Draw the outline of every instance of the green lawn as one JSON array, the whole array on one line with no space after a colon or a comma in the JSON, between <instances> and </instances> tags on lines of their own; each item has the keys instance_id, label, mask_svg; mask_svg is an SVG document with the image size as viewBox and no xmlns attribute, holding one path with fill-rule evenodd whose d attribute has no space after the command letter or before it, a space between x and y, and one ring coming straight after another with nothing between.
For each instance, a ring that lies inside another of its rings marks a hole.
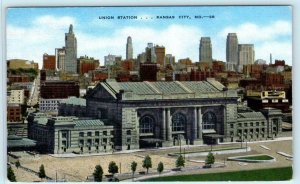
<instances>
[{"instance_id":1,"label":"green lawn","mask_svg":"<svg viewBox=\"0 0 300 184\"><path fill-rule=\"evenodd\" d=\"M240 171L235 172L213 173L206 174L186 175L171 176L163 177L153 178L145 180L143 181L273 181L288 180L292 179L292 167L284 167L282 168L262 169L258 170Z\"/></svg>"},{"instance_id":2,"label":"green lawn","mask_svg":"<svg viewBox=\"0 0 300 184\"><path fill-rule=\"evenodd\" d=\"M256 155L258 156L253 156L243 157L239 157L239 159L255 160L272 160L273 158L267 155Z\"/></svg>"}]
</instances>

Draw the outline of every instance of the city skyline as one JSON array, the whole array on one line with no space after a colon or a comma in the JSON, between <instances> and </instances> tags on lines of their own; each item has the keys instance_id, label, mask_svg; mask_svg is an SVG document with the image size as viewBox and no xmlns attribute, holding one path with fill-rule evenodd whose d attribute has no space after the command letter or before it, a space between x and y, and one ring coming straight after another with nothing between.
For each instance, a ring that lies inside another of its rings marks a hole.
<instances>
[{"instance_id":1,"label":"city skyline","mask_svg":"<svg viewBox=\"0 0 300 184\"><path fill-rule=\"evenodd\" d=\"M189 57L193 62L198 61L199 55L199 42L201 37L211 37L212 47L213 59L220 60L226 62L226 38L228 33L236 33L240 44L255 44L255 59L265 59L268 63L270 53L272 53L274 59L285 60L287 64L292 65L292 52L291 9L289 6L247 6L243 7L239 6L233 7L224 6L210 7L197 7L123 7L119 9L115 7L75 8L17 8L9 9L7 20L7 59L18 58L33 60L39 63L41 67L43 53L55 54L55 48L61 48L64 44L64 35L68 30L69 25L73 24L78 46L78 56L85 55L99 59L101 64L104 65L104 56L110 54L121 55L124 60L126 57L126 38L131 35L133 48L134 58L139 54L143 52L148 42L152 42L156 45L163 45L166 49L166 54L171 54L176 57L176 60ZM117 19L118 15L136 16L144 19ZM156 19L156 16L165 16L167 8L167 15L174 15L175 19ZM115 19L99 19L99 16L115 16ZM193 16L215 16L211 18L194 19ZM177 18L182 15L187 15L193 19L184 19Z\"/></svg>"}]
</instances>

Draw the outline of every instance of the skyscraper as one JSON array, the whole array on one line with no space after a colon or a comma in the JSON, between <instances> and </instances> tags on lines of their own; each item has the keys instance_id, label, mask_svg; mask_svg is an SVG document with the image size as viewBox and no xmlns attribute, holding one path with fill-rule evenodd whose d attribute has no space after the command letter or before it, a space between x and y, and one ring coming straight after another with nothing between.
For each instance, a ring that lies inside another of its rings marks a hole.
<instances>
[{"instance_id":1,"label":"skyscraper","mask_svg":"<svg viewBox=\"0 0 300 184\"><path fill-rule=\"evenodd\" d=\"M243 65L254 64L255 56L254 45L252 44L239 44L238 47L238 61L239 59L238 66L238 71L241 71L243 66Z\"/></svg>"},{"instance_id":2,"label":"skyscraper","mask_svg":"<svg viewBox=\"0 0 300 184\"><path fill-rule=\"evenodd\" d=\"M130 36L127 38L126 51L126 59L128 60L133 59L133 48L132 43L132 39Z\"/></svg>"},{"instance_id":3,"label":"skyscraper","mask_svg":"<svg viewBox=\"0 0 300 184\"><path fill-rule=\"evenodd\" d=\"M164 67L165 65L164 60L165 62L165 48L164 46L160 46L156 45L155 48L156 59L158 60L156 60L157 62L155 63L160 64L161 67Z\"/></svg>"},{"instance_id":4,"label":"skyscraper","mask_svg":"<svg viewBox=\"0 0 300 184\"><path fill-rule=\"evenodd\" d=\"M145 48L146 58L146 62L149 63L156 63L157 59L156 61L156 56L155 49L153 45L153 43L148 43L146 49Z\"/></svg>"},{"instance_id":5,"label":"skyscraper","mask_svg":"<svg viewBox=\"0 0 300 184\"><path fill-rule=\"evenodd\" d=\"M236 71L236 68L238 64L238 39L236 33L228 33L227 37L226 46L226 54L227 70L230 71Z\"/></svg>"},{"instance_id":6,"label":"skyscraper","mask_svg":"<svg viewBox=\"0 0 300 184\"><path fill-rule=\"evenodd\" d=\"M65 51L66 53L65 47L61 48L57 48L55 49L56 61L57 66L56 66L58 70L66 71L65 70Z\"/></svg>"},{"instance_id":7,"label":"skyscraper","mask_svg":"<svg viewBox=\"0 0 300 184\"><path fill-rule=\"evenodd\" d=\"M75 73L77 73L77 41L74 33L73 32L73 25L71 24L69 28L69 32L67 33L65 33L65 66L64 68L66 72Z\"/></svg>"},{"instance_id":8,"label":"skyscraper","mask_svg":"<svg viewBox=\"0 0 300 184\"><path fill-rule=\"evenodd\" d=\"M201 37L199 51L199 61L202 62L212 62L212 46L211 42L210 37Z\"/></svg>"}]
</instances>

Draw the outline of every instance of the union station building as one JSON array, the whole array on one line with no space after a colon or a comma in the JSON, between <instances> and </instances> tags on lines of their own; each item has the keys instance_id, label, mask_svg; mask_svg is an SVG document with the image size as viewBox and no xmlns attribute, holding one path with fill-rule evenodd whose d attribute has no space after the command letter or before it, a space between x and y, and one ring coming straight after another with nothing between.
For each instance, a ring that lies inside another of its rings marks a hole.
<instances>
[{"instance_id":1,"label":"union station building","mask_svg":"<svg viewBox=\"0 0 300 184\"><path fill-rule=\"evenodd\" d=\"M266 108L259 111L254 111L246 107L240 107L238 104L238 97L236 91L227 89L220 83L212 78L205 81L167 82L117 82L114 80L108 80L100 83L94 88L87 92L86 101L86 106L82 105L78 107L87 109L85 114L90 120L88 121L96 120L100 121L94 126L88 126L77 116L74 120L68 119L68 123L64 123L64 118L56 117L56 121L50 118L43 120L44 127L46 125L45 131L50 130L54 133L51 139L55 148L48 148L49 152L57 153L70 152L74 151L87 152L106 151L108 144L102 144L103 140L108 138L103 136L103 129L109 129L111 133L109 144L109 148L115 150L124 150L144 148L165 147L177 145L189 145L216 144L220 142L250 141L272 139L281 135L282 114L280 110L271 108ZM68 116L76 116L76 111L68 110L68 108L75 109L72 104L64 104L63 108L59 108L59 115ZM30 134L47 134L36 131L39 126L38 122L32 118L28 121L29 125L35 122ZM64 143L60 139L63 135L66 139ZM59 134L68 132L68 136Z\"/></svg>"}]
</instances>

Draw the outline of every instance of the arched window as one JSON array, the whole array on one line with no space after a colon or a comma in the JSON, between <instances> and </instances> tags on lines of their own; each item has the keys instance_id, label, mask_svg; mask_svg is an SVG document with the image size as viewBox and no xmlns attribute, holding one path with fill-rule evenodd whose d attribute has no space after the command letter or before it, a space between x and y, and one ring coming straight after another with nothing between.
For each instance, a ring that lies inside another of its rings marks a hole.
<instances>
[{"instance_id":1,"label":"arched window","mask_svg":"<svg viewBox=\"0 0 300 184\"><path fill-rule=\"evenodd\" d=\"M180 113L177 113L173 115L172 118L172 131L176 132L177 131L185 131L185 129L186 119L184 115Z\"/></svg>"},{"instance_id":2,"label":"arched window","mask_svg":"<svg viewBox=\"0 0 300 184\"><path fill-rule=\"evenodd\" d=\"M153 130L154 120L151 116L145 115L147 116L143 116L140 121L140 133L153 133Z\"/></svg>"},{"instance_id":3,"label":"arched window","mask_svg":"<svg viewBox=\"0 0 300 184\"><path fill-rule=\"evenodd\" d=\"M217 122L217 119L215 114L211 112L208 112L204 114L202 119L203 121L203 129L215 129L215 126Z\"/></svg>"}]
</instances>

